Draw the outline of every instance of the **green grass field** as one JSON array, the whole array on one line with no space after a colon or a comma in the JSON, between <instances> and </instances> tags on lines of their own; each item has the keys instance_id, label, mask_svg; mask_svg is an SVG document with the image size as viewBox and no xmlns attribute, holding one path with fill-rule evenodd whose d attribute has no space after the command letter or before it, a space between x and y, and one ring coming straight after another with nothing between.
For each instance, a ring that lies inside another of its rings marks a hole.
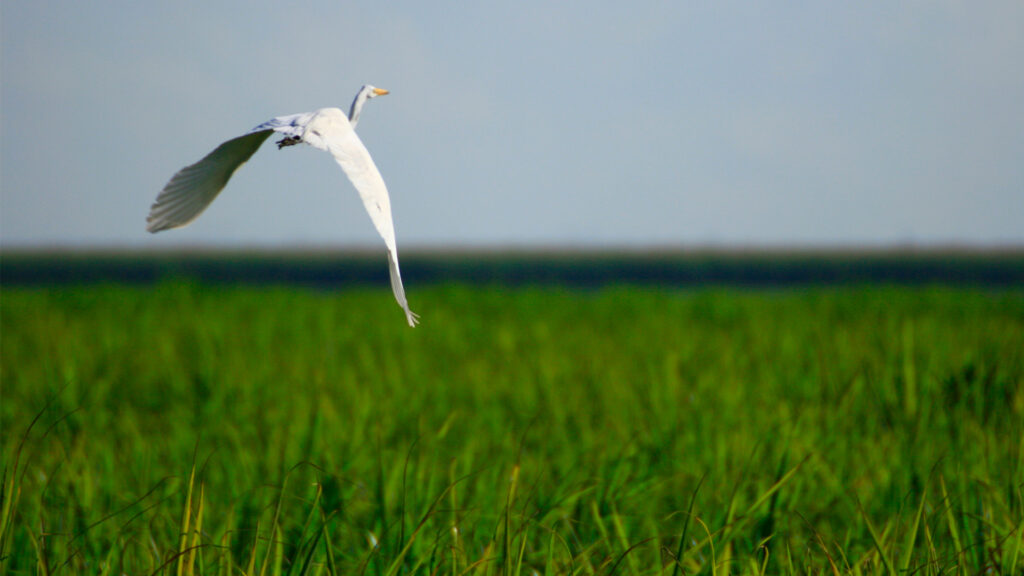
<instances>
[{"instance_id":1,"label":"green grass field","mask_svg":"<svg viewBox=\"0 0 1024 576\"><path fill-rule=\"evenodd\" d=\"M1024 298L1020 291L866 287L744 291L713 289L681 291L627 287L594 290L445 286L413 288L410 297L423 325L409 330L387 290L316 291L291 288L219 287L169 281L152 287L4 288L1 296L3 490L0 511L0 574L408 575L775 574L1021 574L1024 569Z\"/></svg>"}]
</instances>

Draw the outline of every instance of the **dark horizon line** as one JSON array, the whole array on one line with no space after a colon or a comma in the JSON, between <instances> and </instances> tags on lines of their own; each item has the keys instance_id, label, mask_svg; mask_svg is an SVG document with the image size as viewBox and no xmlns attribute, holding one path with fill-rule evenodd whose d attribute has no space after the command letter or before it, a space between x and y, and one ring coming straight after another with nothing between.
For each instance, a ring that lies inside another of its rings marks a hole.
<instances>
[{"instance_id":1,"label":"dark horizon line","mask_svg":"<svg viewBox=\"0 0 1024 576\"><path fill-rule=\"evenodd\" d=\"M1024 288L1024 248L995 249L905 248L787 249L729 249L649 250L633 249L572 251L565 249L474 250L463 248L432 252L411 250L402 253L402 273L407 285L456 282L475 284L550 285L593 287L617 284L676 286L726 285L755 287L828 285L868 283L917 285L934 284ZM332 287L388 284L384 247L370 249L188 250L170 248L110 251L0 251L0 286L109 282L148 285L168 279L187 278L209 283L286 284Z\"/></svg>"},{"instance_id":2,"label":"dark horizon line","mask_svg":"<svg viewBox=\"0 0 1024 576\"><path fill-rule=\"evenodd\" d=\"M980 243L956 242L934 243L901 242L883 243L781 243L704 242L698 243L619 243L602 244L562 243L543 244L521 243L459 245L442 243L399 246L399 254L421 257L457 255L505 257L559 255L662 256L711 255L828 255L998 255L1003 256L1024 255L1024 243ZM335 245L319 243L300 244L183 244L160 246L90 244L86 245L44 244L5 245L0 241L0 256L7 254L18 257L55 255L98 256L169 256L278 255L298 255L357 256L384 253L384 247L375 243Z\"/></svg>"}]
</instances>

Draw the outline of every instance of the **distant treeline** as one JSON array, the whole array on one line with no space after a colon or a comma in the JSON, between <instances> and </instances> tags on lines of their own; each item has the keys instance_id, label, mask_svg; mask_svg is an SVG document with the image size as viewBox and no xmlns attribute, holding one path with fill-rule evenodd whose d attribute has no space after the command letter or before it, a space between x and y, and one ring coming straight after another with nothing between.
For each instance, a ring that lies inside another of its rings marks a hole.
<instances>
[{"instance_id":1,"label":"distant treeline","mask_svg":"<svg viewBox=\"0 0 1024 576\"><path fill-rule=\"evenodd\" d=\"M643 253L639 251L599 252L590 251L450 252L410 252L402 255L402 271L407 284L451 283L596 287L612 284L640 284L684 287L714 285L753 287L878 283L913 285L937 284L1024 288L1024 250L1010 249L997 251L939 250L736 251L718 250ZM0 282L3 286L94 283L146 284L186 278L206 283L291 284L330 288L354 285L387 285L388 275L385 254L364 252L149 252L13 251L0 252Z\"/></svg>"}]
</instances>

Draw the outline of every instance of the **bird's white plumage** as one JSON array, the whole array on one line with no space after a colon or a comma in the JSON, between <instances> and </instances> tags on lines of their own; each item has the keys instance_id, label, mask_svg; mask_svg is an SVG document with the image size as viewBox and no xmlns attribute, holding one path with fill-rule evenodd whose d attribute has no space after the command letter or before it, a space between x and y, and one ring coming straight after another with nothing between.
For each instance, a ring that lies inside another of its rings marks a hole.
<instances>
[{"instance_id":1,"label":"bird's white plumage","mask_svg":"<svg viewBox=\"0 0 1024 576\"><path fill-rule=\"evenodd\" d=\"M251 133L269 130L275 131L283 134L289 136L301 137L303 129L309 121L315 114L315 112L310 112L276 117L252 129Z\"/></svg>"},{"instance_id":2,"label":"bird's white plumage","mask_svg":"<svg viewBox=\"0 0 1024 576\"><path fill-rule=\"evenodd\" d=\"M316 111L304 126L301 137L304 142L314 147L331 153L357 190L376 229L385 242L388 252L391 283L395 299L405 311L410 325L416 325L418 316L409 309L404 291L399 268L396 242L389 196L384 181L371 156L351 126L347 116L338 108L327 108Z\"/></svg>"},{"instance_id":3,"label":"bird's white plumage","mask_svg":"<svg viewBox=\"0 0 1024 576\"><path fill-rule=\"evenodd\" d=\"M388 92L371 86L364 86L354 100L350 116L337 108L326 108L313 112L276 117L254 128L250 133L223 143L200 161L177 172L159 194L147 219L147 231L154 232L186 226L200 215L224 187L236 170L250 158L271 133L277 132L287 137L278 146L296 143L295 139L330 153L342 168L358 192L375 227L387 246L390 279L395 299L404 310L409 326L415 326L419 317L409 309L401 278L389 196L384 181L371 156L355 132L350 118L358 119L363 103L368 99Z\"/></svg>"}]
</instances>

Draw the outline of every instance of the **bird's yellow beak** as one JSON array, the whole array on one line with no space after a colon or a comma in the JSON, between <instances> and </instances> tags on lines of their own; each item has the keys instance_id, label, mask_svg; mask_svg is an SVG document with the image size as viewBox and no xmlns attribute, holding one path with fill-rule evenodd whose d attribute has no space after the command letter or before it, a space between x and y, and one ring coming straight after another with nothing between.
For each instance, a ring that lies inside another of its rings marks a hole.
<instances>
[{"instance_id":1,"label":"bird's yellow beak","mask_svg":"<svg viewBox=\"0 0 1024 576\"><path fill-rule=\"evenodd\" d=\"M379 96L381 95L385 95L389 94L389 91L385 89L375 88L373 91L375 95Z\"/></svg>"}]
</instances>

